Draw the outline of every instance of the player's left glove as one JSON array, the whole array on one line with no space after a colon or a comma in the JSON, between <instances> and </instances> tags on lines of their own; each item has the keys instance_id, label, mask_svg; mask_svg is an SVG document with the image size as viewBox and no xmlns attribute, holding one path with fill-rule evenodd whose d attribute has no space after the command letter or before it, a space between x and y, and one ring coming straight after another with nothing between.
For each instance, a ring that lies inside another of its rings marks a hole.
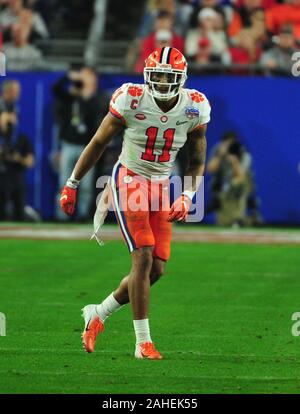
<instances>
[{"instance_id":1,"label":"player's left glove","mask_svg":"<svg viewBox=\"0 0 300 414\"><path fill-rule=\"evenodd\" d=\"M64 186L60 196L60 206L64 213L68 215L72 215L74 213L75 209L77 194L77 188L79 184L79 181L75 179L70 178L67 182L65 186Z\"/></svg>"},{"instance_id":2,"label":"player's left glove","mask_svg":"<svg viewBox=\"0 0 300 414\"><path fill-rule=\"evenodd\" d=\"M185 221L192 203L192 201L188 196L183 194L172 204L169 214L168 220L169 222L178 221Z\"/></svg>"}]
</instances>

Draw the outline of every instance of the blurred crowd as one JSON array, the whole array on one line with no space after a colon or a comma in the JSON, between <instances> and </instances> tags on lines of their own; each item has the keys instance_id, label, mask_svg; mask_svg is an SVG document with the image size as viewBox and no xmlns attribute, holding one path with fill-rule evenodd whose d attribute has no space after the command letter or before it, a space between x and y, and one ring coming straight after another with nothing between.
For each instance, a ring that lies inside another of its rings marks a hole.
<instances>
[{"instance_id":1,"label":"blurred crowd","mask_svg":"<svg viewBox=\"0 0 300 414\"><path fill-rule=\"evenodd\" d=\"M40 65L42 61L42 53L35 45L36 40L49 38L49 32L44 19L38 11L38 5L42 0L0 0L0 29L2 49L6 55L7 69L21 71L33 69Z\"/></svg>"},{"instance_id":2,"label":"blurred crowd","mask_svg":"<svg viewBox=\"0 0 300 414\"><path fill-rule=\"evenodd\" d=\"M90 24L92 16L92 7L95 0L87 0L83 2L80 0L0 0L0 44L1 50L6 54L6 68L10 71L22 71L38 69L50 69L45 60L45 56L52 46L52 40L58 36L67 39L69 35L73 39L72 31Z\"/></svg>"},{"instance_id":3,"label":"blurred crowd","mask_svg":"<svg viewBox=\"0 0 300 414\"><path fill-rule=\"evenodd\" d=\"M260 66L265 69L282 73L290 73L292 62L292 54L300 48L300 0L146 0L144 11L140 17L140 23L136 31L136 37L128 50L125 66L127 70L141 73L145 58L155 47L168 46L176 47L185 54L192 68L221 67L225 68L234 65L237 71L247 66ZM63 2L59 0L0 0L0 44L7 57L7 69L20 71L46 67L42 53L47 53L47 40L57 36L54 26L60 19L65 30L71 26L79 28L84 26L86 46L81 59L90 65L97 61L97 56L101 54L100 41L106 38L106 33L111 33L113 29L108 22L108 14L113 12L112 4L105 0L67 0ZM130 0L127 8L133 8L135 3ZM61 36L67 36L68 29Z\"/></svg>"},{"instance_id":4,"label":"blurred crowd","mask_svg":"<svg viewBox=\"0 0 300 414\"><path fill-rule=\"evenodd\" d=\"M199 67L225 65L260 65L270 70L285 73L290 72L292 64L292 54L299 49L300 41L300 0L228 0L148 0L138 33L133 45L130 49L127 58L127 69L141 73L146 55L156 47L171 46L176 47L185 54L192 67Z\"/></svg>"}]
</instances>

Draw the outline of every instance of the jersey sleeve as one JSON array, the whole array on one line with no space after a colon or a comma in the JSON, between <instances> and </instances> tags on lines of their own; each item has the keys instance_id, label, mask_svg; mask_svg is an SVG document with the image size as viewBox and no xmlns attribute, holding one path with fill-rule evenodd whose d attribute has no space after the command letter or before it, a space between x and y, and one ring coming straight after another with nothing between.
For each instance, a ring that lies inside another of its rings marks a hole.
<instances>
[{"instance_id":1,"label":"jersey sleeve","mask_svg":"<svg viewBox=\"0 0 300 414\"><path fill-rule=\"evenodd\" d=\"M195 117L192 122L188 132L192 132L192 131L200 126L207 124L210 120L210 117L211 107L209 102L205 95L194 90L190 95L193 102L193 104L194 108L198 110L199 116Z\"/></svg>"},{"instance_id":2,"label":"jersey sleeve","mask_svg":"<svg viewBox=\"0 0 300 414\"><path fill-rule=\"evenodd\" d=\"M114 92L111 98L109 106L109 110L111 114L112 115L117 118L120 119L123 124L126 125L126 116L125 112L126 102L126 98L127 94L128 84L124 84Z\"/></svg>"}]
</instances>

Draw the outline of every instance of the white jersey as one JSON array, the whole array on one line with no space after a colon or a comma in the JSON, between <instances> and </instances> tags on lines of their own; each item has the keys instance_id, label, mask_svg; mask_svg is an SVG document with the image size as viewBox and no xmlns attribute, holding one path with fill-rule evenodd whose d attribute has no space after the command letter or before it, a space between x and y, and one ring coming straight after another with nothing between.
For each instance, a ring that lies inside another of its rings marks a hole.
<instances>
[{"instance_id":1,"label":"white jersey","mask_svg":"<svg viewBox=\"0 0 300 414\"><path fill-rule=\"evenodd\" d=\"M110 104L110 110L111 114L121 119L125 127L123 145L119 160L124 166L136 173L148 179L165 179L171 175L173 165L179 150L186 142L188 134L196 128L209 122L210 118L210 105L205 95L195 90L183 88L180 89L178 102L172 109L165 113L158 106L155 100L149 92L147 85L126 83L122 85L113 95Z\"/></svg>"}]
</instances>

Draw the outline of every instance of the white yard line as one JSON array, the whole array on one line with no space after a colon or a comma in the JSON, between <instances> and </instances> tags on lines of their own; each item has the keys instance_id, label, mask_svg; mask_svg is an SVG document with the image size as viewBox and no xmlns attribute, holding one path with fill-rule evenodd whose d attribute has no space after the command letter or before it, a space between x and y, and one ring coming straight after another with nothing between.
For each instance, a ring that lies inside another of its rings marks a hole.
<instances>
[{"instance_id":1,"label":"white yard line","mask_svg":"<svg viewBox=\"0 0 300 414\"><path fill-rule=\"evenodd\" d=\"M291 232L276 230L271 231L259 229L259 230L249 229L227 230L221 229L203 230L178 228L176 225L173 229L173 241L182 242L194 242L204 243L208 242L223 243L275 244L291 244L300 245L300 232ZM51 240L89 240L92 233L92 227L66 227L65 225L61 227L57 226L52 227L44 226L35 227L23 226L4 226L0 227L0 239L16 239ZM114 240L118 240L122 239L119 229L110 227L104 228L102 230L104 241Z\"/></svg>"}]
</instances>

